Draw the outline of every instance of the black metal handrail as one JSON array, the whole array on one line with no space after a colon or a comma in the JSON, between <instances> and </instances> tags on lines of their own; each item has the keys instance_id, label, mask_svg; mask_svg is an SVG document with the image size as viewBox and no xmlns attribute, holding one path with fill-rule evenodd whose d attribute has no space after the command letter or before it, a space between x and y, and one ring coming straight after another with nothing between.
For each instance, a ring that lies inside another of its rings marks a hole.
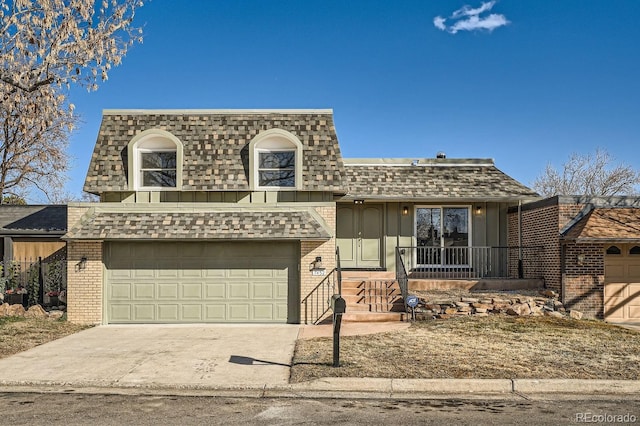
<instances>
[{"instance_id":1,"label":"black metal handrail","mask_svg":"<svg viewBox=\"0 0 640 426\"><path fill-rule=\"evenodd\" d=\"M335 294L341 295L342 277L341 273L339 249L336 247L336 267L329 272L300 303L304 306L304 324L317 324L331 309L331 297Z\"/></svg>"},{"instance_id":2,"label":"black metal handrail","mask_svg":"<svg viewBox=\"0 0 640 426\"><path fill-rule=\"evenodd\" d=\"M408 283L408 276L402 256L401 248L397 247L396 250L396 280L400 288L403 300L405 313L407 311Z\"/></svg>"}]
</instances>

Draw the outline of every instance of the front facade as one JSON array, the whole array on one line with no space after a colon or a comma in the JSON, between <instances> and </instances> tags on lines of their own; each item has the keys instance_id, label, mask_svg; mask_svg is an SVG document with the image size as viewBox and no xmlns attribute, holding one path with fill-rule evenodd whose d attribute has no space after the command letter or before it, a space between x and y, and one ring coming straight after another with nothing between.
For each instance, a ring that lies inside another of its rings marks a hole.
<instances>
[{"instance_id":1,"label":"front facade","mask_svg":"<svg viewBox=\"0 0 640 426\"><path fill-rule=\"evenodd\" d=\"M583 312L587 317L602 318L612 322L640 323L640 227L640 198L629 197L556 196L509 209L510 244L518 244L517 238L519 234L521 245L544 247L543 272L546 287L558 293L565 307Z\"/></svg>"},{"instance_id":2,"label":"front facade","mask_svg":"<svg viewBox=\"0 0 640 426\"><path fill-rule=\"evenodd\" d=\"M397 249L402 248L403 262L411 267L478 269L479 261L462 248L507 246L507 209L523 200L535 199L536 194L498 170L491 160L414 159L342 159L331 110L220 111L216 110L130 110L105 112L87 176L84 191L99 195L100 202L68 205L68 319L86 323L300 322L303 301L335 266L338 247L343 268L394 271Z\"/></svg>"}]
</instances>

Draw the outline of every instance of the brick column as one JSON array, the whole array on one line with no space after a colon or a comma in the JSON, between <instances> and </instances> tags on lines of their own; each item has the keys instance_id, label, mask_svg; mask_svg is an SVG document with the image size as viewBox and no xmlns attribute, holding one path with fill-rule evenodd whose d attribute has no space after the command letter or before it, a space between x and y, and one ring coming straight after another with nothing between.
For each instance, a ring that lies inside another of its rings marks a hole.
<instances>
[{"instance_id":1,"label":"brick column","mask_svg":"<svg viewBox=\"0 0 640 426\"><path fill-rule=\"evenodd\" d=\"M322 257L323 266L328 274L336 265L335 251L336 249L335 230L336 222L336 205L328 207L316 207L315 209L325 221L329 228L333 236L327 241L301 241L300 253L301 261L301 272L300 274L301 284L300 299L304 299L326 276L314 276L310 270L310 265L318 256ZM301 321L305 321L303 317L305 307L301 306Z\"/></svg>"}]
</instances>

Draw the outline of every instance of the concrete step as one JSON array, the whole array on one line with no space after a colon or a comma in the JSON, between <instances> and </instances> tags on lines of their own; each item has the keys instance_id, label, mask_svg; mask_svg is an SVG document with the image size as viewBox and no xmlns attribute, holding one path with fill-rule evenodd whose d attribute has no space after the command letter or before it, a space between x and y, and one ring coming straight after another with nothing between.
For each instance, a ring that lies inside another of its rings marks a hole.
<instances>
[{"instance_id":1,"label":"concrete step","mask_svg":"<svg viewBox=\"0 0 640 426\"><path fill-rule=\"evenodd\" d=\"M383 312L387 311L392 312L404 311L404 303L401 298L392 302L388 303L385 302L381 303L367 303L363 302L357 303L347 303L346 307L348 312L352 310L362 311L379 312Z\"/></svg>"},{"instance_id":2,"label":"concrete step","mask_svg":"<svg viewBox=\"0 0 640 426\"><path fill-rule=\"evenodd\" d=\"M366 271L359 270L355 271L341 271L342 278L343 280L348 279L395 279L395 271Z\"/></svg>"},{"instance_id":3,"label":"concrete step","mask_svg":"<svg viewBox=\"0 0 640 426\"><path fill-rule=\"evenodd\" d=\"M347 310L347 313L343 314L342 321L345 322L382 322L405 321L408 319L408 314L400 312L354 312L350 313Z\"/></svg>"}]
</instances>

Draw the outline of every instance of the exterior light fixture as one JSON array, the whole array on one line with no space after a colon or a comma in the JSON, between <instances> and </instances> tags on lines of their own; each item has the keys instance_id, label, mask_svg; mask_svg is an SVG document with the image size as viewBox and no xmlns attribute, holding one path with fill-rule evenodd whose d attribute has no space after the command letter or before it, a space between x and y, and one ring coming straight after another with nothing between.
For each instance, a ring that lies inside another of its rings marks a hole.
<instances>
[{"instance_id":1,"label":"exterior light fixture","mask_svg":"<svg viewBox=\"0 0 640 426\"><path fill-rule=\"evenodd\" d=\"M478 205L477 207L476 205L476 214L478 215L482 214L482 206Z\"/></svg>"},{"instance_id":2,"label":"exterior light fixture","mask_svg":"<svg viewBox=\"0 0 640 426\"><path fill-rule=\"evenodd\" d=\"M579 266L583 266L585 259L585 255L581 253L582 254L578 254L576 258L577 262L577 263Z\"/></svg>"},{"instance_id":3,"label":"exterior light fixture","mask_svg":"<svg viewBox=\"0 0 640 426\"><path fill-rule=\"evenodd\" d=\"M403 206L402 211L402 215L405 216L409 215L409 210L408 206Z\"/></svg>"},{"instance_id":4,"label":"exterior light fixture","mask_svg":"<svg viewBox=\"0 0 640 426\"><path fill-rule=\"evenodd\" d=\"M354 204L359 205L360 205L364 204L364 200L360 199L356 199L355 201L354 199Z\"/></svg>"},{"instance_id":5,"label":"exterior light fixture","mask_svg":"<svg viewBox=\"0 0 640 426\"><path fill-rule=\"evenodd\" d=\"M82 256L80 260L76 265L76 271L84 270L86 267L87 262L87 258L86 256Z\"/></svg>"}]
</instances>

